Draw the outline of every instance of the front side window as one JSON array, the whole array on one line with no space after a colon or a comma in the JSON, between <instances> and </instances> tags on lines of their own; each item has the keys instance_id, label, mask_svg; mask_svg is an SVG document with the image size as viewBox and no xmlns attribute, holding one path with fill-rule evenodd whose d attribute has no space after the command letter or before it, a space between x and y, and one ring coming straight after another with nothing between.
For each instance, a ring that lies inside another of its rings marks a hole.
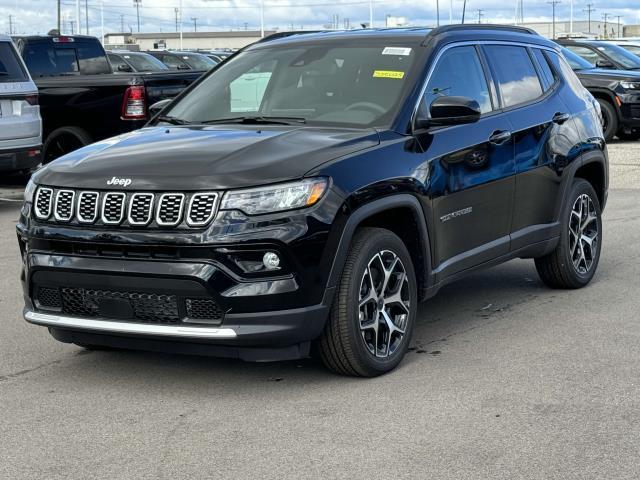
<instances>
[{"instance_id":1,"label":"front side window","mask_svg":"<svg viewBox=\"0 0 640 480\"><path fill-rule=\"evenodd\" d=\"M169 70L167 66L153 56L145 54L132 54L130 55L123 55L126 60L134 67L137 72L160 71L165 70Z\"/></svg>"},{"instance_id":2,"label":"front side window","mask_svg":"<svg viewBox=\"0 0 640 480\"><path fill-rule=\"evenodd\" d=\"M469 98L478 102L482 114L492 110L492 105L486 77L475 47L471 46L463 46L448 49L438 61L428 82L424 99L427 109L436 98L443 96L460 96Z\"/></svg>"},{"instance_id":3,"label":"front side window","mask_svg":"<svg viewBox=\"0 0 640 480\"><path fill-rule=\"evenodd\" d=\"M534 100L542 95L542 86L531 58L526 48L517 46L499 45L490 45L485 47L489 63L493 69L502 99L504 107L509 107L525 103Z\"/></svg>"},{"instance_id":4,"label":"front side window","mask_svg":"<svg viewBox=\"0 0 640 480\"><path fill-rule=\"evenodd\" d=\"M637 56L621 47L613 44L602 43L597 45L597 50L603 53L627 69L640 69L640 60Z\"/></svg>"},{"instance_id":5,"label":"front side window","mask_svg":"<svg viewBox=\"0 0 640 480\"><path fill-rule=\"evenodd\" d=\"M168 114L192 123L213 123L240 116L257 117L283 117L316 125L377 126L390 124L413 84L413 78L417 75L416 48L405 45L383 45L367 41L360 45L344 45L337 42L322 44L261 47L243 52L222 63L216 71L199 84L177 103Z\"/></svg>"},{"instance_id":6,"label":"front side window","mask_svg":"<svg viewBox=\"0 0 640 480\"><path fill-rule=\"evenodd\" d=\"M108 59L114 71L120 71L128 66L124 60L119 56L114 54L108 54Z\"/></svg>"},{"instance_id":7,"label":"front side window","mask_svg":"<svg viewBox=\"0 0 640 480\"><path fill-rule=\"evenodd\" d=\"M162 55L161 59L163 63L173 70L184 69L191 69L188 65L178 57L171 55Z\"/></svg>"},{"instance_id":8,"label":"front side window","mask_svg":"<svg viewBox=\"0 0 640 480\"><path fill-rule=\"evenodd\" d=\"M589 48L581 46L573 45L568 45L565 47L588 62L595 65L597 61L603 59L603 57L594 51Z\"/></svg>"}]
</instances>

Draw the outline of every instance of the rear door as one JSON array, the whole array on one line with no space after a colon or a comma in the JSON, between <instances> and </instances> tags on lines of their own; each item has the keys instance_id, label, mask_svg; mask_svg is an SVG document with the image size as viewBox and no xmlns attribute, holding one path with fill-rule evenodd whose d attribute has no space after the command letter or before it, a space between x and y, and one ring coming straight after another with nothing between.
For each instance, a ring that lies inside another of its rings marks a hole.
<instances>
[{"instance_id":1,"label":"rear door","mask_svg":"<svg viewBox=\"0 0 640 480\"><path fill-rule=\"evenodd\" d=\"M428 108L435 99L442 96L462 96L477 100L483 114L477 123L433 129L421 139L427 151L433 198L435 246L435 272L441 278L508 253L512 198L514 194L514 147L511 138L509 121L499 110L490 75L482 60L477 45L453 46L443 52L436 62L427 84L421 108Z\"/></svg>"},{"instance_id":2,"label":"rear door","mask_svg":"<svg viewBox=\"0 0 640 480\"><path fill-rule=\"evenodd\" d=\"M502 105L511 124L515 149L516 184L513 218L511 224L512 244L511 248L515 250L533 241L542 241L554 235L555 202L560 190L563 169L570 149L574 126L570 113L558 93L560 85L559 78L550 66L542 50L518 45L485 45L483 48L493 71Z\"/></svg>"},{"instance_id":3,"label":"rear door","mask_svg":"<svg viewBox=\"0 0 640 480\"><path fill-rule=\"evenodd\" d=\"M0 148L9 149L34 146L41 143L41 123L38 104L37 90L11 41L0 41Z\"/></svg>"}]
</instances>

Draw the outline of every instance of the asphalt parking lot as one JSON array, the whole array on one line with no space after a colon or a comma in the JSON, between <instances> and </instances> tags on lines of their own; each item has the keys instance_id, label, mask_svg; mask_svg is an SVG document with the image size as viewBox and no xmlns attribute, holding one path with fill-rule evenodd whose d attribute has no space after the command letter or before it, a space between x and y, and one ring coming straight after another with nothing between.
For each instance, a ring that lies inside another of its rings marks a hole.
<instances>
[{"instance_id":1,"label":"asphalt parking lot","mask_svg":"<svg viewBox=\"0 0 640 480\"><path fill-rule=\"evenodd\" d=\"M237 479L262 478L569 479L640 479L640 157L640 143L614 143L610 146L611 188L604 218L604 241L599 271L590 287L577 291L556 291L545 288L538 279L532 261L518 260L474 275L444 288L437 297L421 306L412 349L399 369L384 377L366 380L333 376L314 361L256 364L205 358L135 352L90 352L54 341L44 328L28 325L21 317L22 295L18 279L20 264L14 229L23 179L4 178L0 187L0 321L0 478L224 478Z\"/></svg>"}]
</instances>

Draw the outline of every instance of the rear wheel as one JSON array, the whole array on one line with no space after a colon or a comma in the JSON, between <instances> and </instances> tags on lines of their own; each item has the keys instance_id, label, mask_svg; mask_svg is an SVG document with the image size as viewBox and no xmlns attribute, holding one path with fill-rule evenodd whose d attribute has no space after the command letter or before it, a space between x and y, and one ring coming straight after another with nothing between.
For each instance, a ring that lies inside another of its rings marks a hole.
<instances>
[{"instance_id":1,"label":"rear wheel","mask_svg":"<svg viewBox=\"0 0 640 480\"><path fill-rule=\"evenodd\" d=\"M546 256L535 259L536 268L541 279L545 284L553 288L580 288L588 284L593 277L598 265L602 241L602 232L601 211L598 198L590 183L582 179L576 179L573 184L563 214L562 228L559 243L555 250Z\"/></svg>"},{"instance_id":2,"label":"rear wheel","mask_svg":"<svg viewBox=\"0 0 640 480\"><path fill-rule=\"evenodd\" d=\"M607 142L611 141L616 134L617 133L619 124L616 111L613 105L609 102L605 100L601 99L596 99L600 105L602 118L601 118L604 135L605 139Z\"/></svg>"},{"instance_id":3,"label":"rear wheel","mask_svg":"<svg viewBox=\"0 0 640 480\"><path fill-rule=\"evenodd\" d=\"M318 344L321 357L326 366L339 374L366 377L377 376L393 369L401 362L407 350L414 326L417 304L416 278L411 258L406 247L400 238L388 230L376 228L363 228L356 233L348 254L344 269L327 324Z\"/></svg>"},{"instance_id":4,"label":"rear wheel","mask_svg":"<svg viewBox=\"0 0 640 480\"><path fill-rule=\"evenodd\" d=\"M88 132L78 127L62 127L51 132L48 136L44 144L43 151L43 163L46 164L59 157L92 143L92 139Z\"/></svg>"}]
</instances>

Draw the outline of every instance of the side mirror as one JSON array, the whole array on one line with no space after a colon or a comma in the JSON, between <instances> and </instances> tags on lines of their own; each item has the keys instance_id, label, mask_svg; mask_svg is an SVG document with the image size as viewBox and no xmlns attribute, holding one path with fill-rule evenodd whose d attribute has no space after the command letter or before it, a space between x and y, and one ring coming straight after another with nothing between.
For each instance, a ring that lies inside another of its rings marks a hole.
<instances>
[{"instance_id":1,"label":"side mirror","mask_svg":"<svg viewBox=\"0 0 640 480\"><path fill-rule=\"evenodd\" d=\"M118 67L118 71L123 72L132 72L133 70L131 66L124 64L119 64Z\"/></svg>"},{"instance_id":2,"label":"side mirror","mask_svg":"<svg viewBox=\"0 0 640 480\"><path fill-rule=\"evenodd\" d=\"M419 113L415 123L416 129L423 129L432 126L440 126L464 124L473 123L479 120L481 114L480 107L477 101L467 97L453 96L442 96L435 99L431 104L429 117L427 118Z\"/></svg>"},{"instance_id":3,"label":"side mirror","mask_svg":"<svg viewBox=\"0 0 640 480\"><path fill-rule=\"evenodd\" d=\"M177 67L178 70L190 70L190 67L188 65L184 64L179 64Z\"/></svg>"},{"instance_id":4,"label":"side mirror","mask_svg":"<svg viewBox=\"0 0 640 480\"><path fill-rule=\"evenodd\" d=\"M599 68L606 69L610 69L615 68L614 64L610 61L605 59L600 59L596 61L596 67Z\"/></svg>"},{"instance_id":5,"label":"side mirror","mask_svg":"<svg viewBox=\"0 0 640 480\"><path fill-rule=\"evenodd\" d=\"M165 99L157 102L153 104L149 107L149 112L151 117L155 116L169 104L172 100L173 99Z\"/></svg>"}]
</instances>

